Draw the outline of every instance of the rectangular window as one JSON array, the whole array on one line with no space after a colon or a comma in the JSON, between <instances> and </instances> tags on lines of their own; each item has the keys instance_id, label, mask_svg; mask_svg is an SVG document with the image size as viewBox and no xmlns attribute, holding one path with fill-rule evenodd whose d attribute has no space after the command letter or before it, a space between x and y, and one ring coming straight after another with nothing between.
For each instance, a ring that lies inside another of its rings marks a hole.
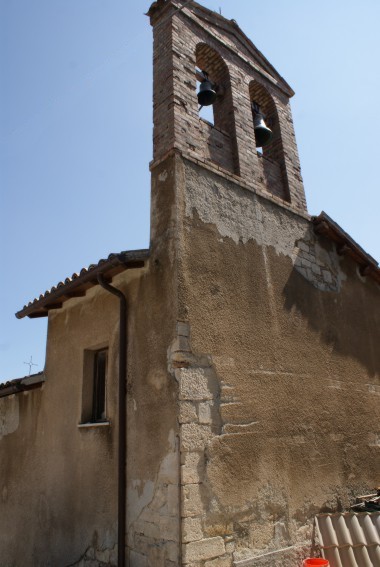
<instances>
[{"instance_id":1,"label":"rectangular window","mask_svg":"<svg viewBox=\"0 0 380 567\"><path fill-rule=\"evenodd\" d=\"M107 357L108 351L106 349L95 352L94 361L93 389L92 412L92 422L104 421L106 418L106 385L107 363Z\"/></svg>"},{"instance_id":2,"label":"rectangular window","mask_svg":"<svg viewBox=\"0 0 380 567\"><path fill-rule=\"evenodd\" d=\"M81 424L101 423L107 421L107 411L106 407L107 397L106 393L107 385L108 359L108 348L103 348L95 350L86 349L84 352L84 359L82 393Z\"/></svg>"}]
</instances>

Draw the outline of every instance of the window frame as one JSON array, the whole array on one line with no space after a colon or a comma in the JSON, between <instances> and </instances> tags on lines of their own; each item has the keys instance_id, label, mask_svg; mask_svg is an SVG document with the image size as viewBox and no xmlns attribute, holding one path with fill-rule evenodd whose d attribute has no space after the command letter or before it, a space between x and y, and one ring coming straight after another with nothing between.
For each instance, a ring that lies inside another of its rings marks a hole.
<instances>
[{"instance_id":1,"label":"window frame","mask_svg":"<svg viewBox=\"0 0 380 567\"><path fill-rule=\"evenodd\" d=\"M81 415L79 426L93 426L109 424L107 412L107 395L109 350L108 345L103 345L96 348L83 350L83 371L82 392Z\"/></svg>"}]
</instances>

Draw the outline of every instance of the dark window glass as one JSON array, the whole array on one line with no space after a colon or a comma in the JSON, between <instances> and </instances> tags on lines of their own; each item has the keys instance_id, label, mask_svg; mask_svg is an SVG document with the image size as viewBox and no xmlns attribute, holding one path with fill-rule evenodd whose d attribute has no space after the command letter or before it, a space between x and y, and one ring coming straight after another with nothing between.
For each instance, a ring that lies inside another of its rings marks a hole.
<instances>
[{"instance_id":1,"label":"dark window glass","mask_svg":"<svg viewBox=\"0 0 380 567\"><path fill-rule=\"evenodd\" d=\"M106 419L105 408L105 390L106 382L107 360L107 350L102 350L95 353L94 364L93 398L92 415L92 421L103 421Z\"/></svg>"}]
</instances>

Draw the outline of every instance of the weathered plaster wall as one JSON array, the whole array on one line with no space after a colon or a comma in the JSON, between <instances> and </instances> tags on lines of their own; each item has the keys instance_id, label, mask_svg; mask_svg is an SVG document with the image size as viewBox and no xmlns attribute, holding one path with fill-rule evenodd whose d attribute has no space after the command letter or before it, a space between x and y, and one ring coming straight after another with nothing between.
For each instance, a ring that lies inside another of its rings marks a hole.
<instances>
[{"instance_id":1,"label":"weathered plaster wall","mask_svg":"<svg viewBox=\"0 0 380 567\"><path fill-rule=\"evenodd\" d=\"M177 309L177 239L176 235L177 207L175 189L175 167L158 167L152 176L152 187L151 254L148 271L129 291L131 309L130 318L131 324L129 338L131 351L128 374L129 453L130 457L128 473L128 545L130 552L130 567L174 567L180 564L179 451L177 409L177 383L168 368L168 350L176 335Z\"/></svg>"},{"instance_id":2,"label":"weathered plaster wall","mask_svg":"<svg viewBox=\"0 0 380 567\"><path fill-rule=\"evenodd\" d=\"M42 389L0 400L0 476L2 503L0 522L0 550L2 567L52 567L117 565L117 400L119 309L118 300L97 286L87 292L86 297L69 300L61 310L50 311L45 373L46 381ZM179 564L179 451L177 415L177 383L168 371L167 350L176 333L174 269L174 256L166 242L173 198L173 177L164 183L167 190L158 197L166 199L160 209L169 213L157 214L153 263L148 270L131 270L116 277L112 283L124 291L128 299L128 417L127 558L132 566L175 566ZM109 346L109 364L107 384L107 415L111 425L80 429L84 349L95 349Z\"/></svg>"},{"instance_id":3,"label":"weathered plaster wall","mask_svg":"<svg viewBox=\"0 0 380 567\"><path fill-rule=\"evenodd\" d=\"M7 408L5 420L9 425L18 414L17 426L0 441L0 482L3 496L0 533L1 564L7 567L30 566L63 566L74 564L91 547L100 563L115 557L116 525L117 516L115 494L116 472L116 432L114 423L116 410L115 383L117 356L117 306L103 293L92 290L84 300L74 300L61 310L52 312L49 319L46 364L46 381L41 389L2 399L2 407ZM109 345L110 351L107 396L107 412L111 420L111 426L80 429L83 367L83 349Z\"/></svg>"},{"instance_id":4,"label":"weathered plaster wall","mask_svg":"<svg viewBox=\"0 0 380 567\"><path fill-rule=\"evenodd\" d=\"M331 243L315 236L308 220L192 163L183 161L183 186L177 189L183 195L182 292L179 313L188 324L187 367L174 372L179 384L181 435L183 543L184 564L196 567L269 564L294 565L311 544L313 516L322 510L339 510L353 502L354 496L377 485L380 472L380 446L378 442L380 354L378 348L380 323L379 288L374 282L360 277L353 262L337 255ZM263 555L282 548L287 551L270 556Z\"/></svg>"}]
</instances>

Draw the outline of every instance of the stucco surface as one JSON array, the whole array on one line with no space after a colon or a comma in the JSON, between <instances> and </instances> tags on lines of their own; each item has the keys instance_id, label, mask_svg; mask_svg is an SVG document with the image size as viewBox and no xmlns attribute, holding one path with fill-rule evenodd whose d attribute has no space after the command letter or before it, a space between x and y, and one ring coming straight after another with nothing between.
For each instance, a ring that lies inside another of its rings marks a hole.
<instances>
[{"instance_id":1,"label":"stucco surface","mask_svg":"<svg viewBox=\"0 0 380 567\"><path fill-rule=\"evenodd\" d=\"M377 285L359 277L354 262L338 256L332 244L315 236L307 220L222 178L185 161L183 279L185 283L183 298L190 323L192 352L211 354L213 369L220 383L220 396L216 397L222 425L220 432L215 431L206 445L206 472L200 480L203 492L202 522L205 535L232 533L235 543L235 561L273 550L312 542L312 516L322 510L336 510L349 505L357 493L375 486L380 474L379 445L373 442L378 429L380 354L377 348L380 327L379 294ZM312 246L316 262L330 272L335 283L332 287L320 285L320 279L298 269L297 258Z\"/></svg>"},{"instance_id":2,"label":"stucco surface","mask_svg":"<svg viewBox=\"0 0 380 567\"><path fill-rule=\"evenodd\" d=\"M87 292L86 297L65 302L64 308L50 312L45 373L46 381L42 389L2 399L0 409L1 458L0 467L2 510L0 521L1 564L5 567L67 567L71 565L117 565L117 391L119 332L119 301L98 286ZM127 508L128 544L126 555L131 557L131 566L142 559L152 565L178 564L179 544L179 462L176 432L176 384L167 367L167 349L174 336L176 320L171 316L175 285L167 245L159 245L160 240L157 235L154 263L149 273L143 270L125 272L114 279L113 285L124 291L128 299L128 411ZM106 394L108 426L77 428L81 421L84 350L107 347L109 352Z\"/></svg>"},{"instance_id":3,"label":"stucco surface","mask_svg":"<svg viewBox=\"0 0 380 567\"><path fill-rule=\"evenodd\" d=\"M131 567L200 567L279 564L292 567L310 552L313 539L312 521L316 513L347 508L357 494L377 486L380 473L379 393L379 286L359 275L352 260L337 255L334 245L313 233L309 220L175 154L154 168L152 175L152 245L148 268L119 274L112 284L124 290L128 299L128 418L127 555ZM0 543L4 567L90 566L115 565L117 548L117 438L118 302L98 287L88 291L85 298L72 299L50 314L44 387L0 401L1 452L0 469L2 507ZM81 417L84 350L109 347L107 410L110 426L78 429ZM15 545L28 531L23 546Z\"/></svg>"},{"instance_id":4,"label":"stucco surface","mask_svg":"<svg viewBox=\"0 0 380 567\"><path fill-rule=\"evenodd\" d=\"M114 381L116 360L115 335L117 312L110 301L102 294L90 292L86 302L73 301L70 307L51 316L49 321L47 353L45 372L47 379L42 389L3 399L3 406L19 405L19 426L2 441L0 468L1 487L8 495L2 506L0 535L2 564L8 567L23 565L29 566L68 565L81 557L87 548L93 546L100 552L114 547L116 523L116 504L114 496L115 476L115 425L84 430L78 428L81 418L83 359L83 349L110 344L110 381L107 401L109 416L114 417L116 403Z\"/></svg>"},{"instance_id":5,"label":"stucco surface","mask_svg":"<svg viewBox=\"0 0 380 567\"><path fill-rule=\"evenodd\" d=\"M18 429L19 423L19 398L15 396L11 396L10 400L0 399L0 439L5 436L9 435Z\"/></svg>"}]
</instances>

